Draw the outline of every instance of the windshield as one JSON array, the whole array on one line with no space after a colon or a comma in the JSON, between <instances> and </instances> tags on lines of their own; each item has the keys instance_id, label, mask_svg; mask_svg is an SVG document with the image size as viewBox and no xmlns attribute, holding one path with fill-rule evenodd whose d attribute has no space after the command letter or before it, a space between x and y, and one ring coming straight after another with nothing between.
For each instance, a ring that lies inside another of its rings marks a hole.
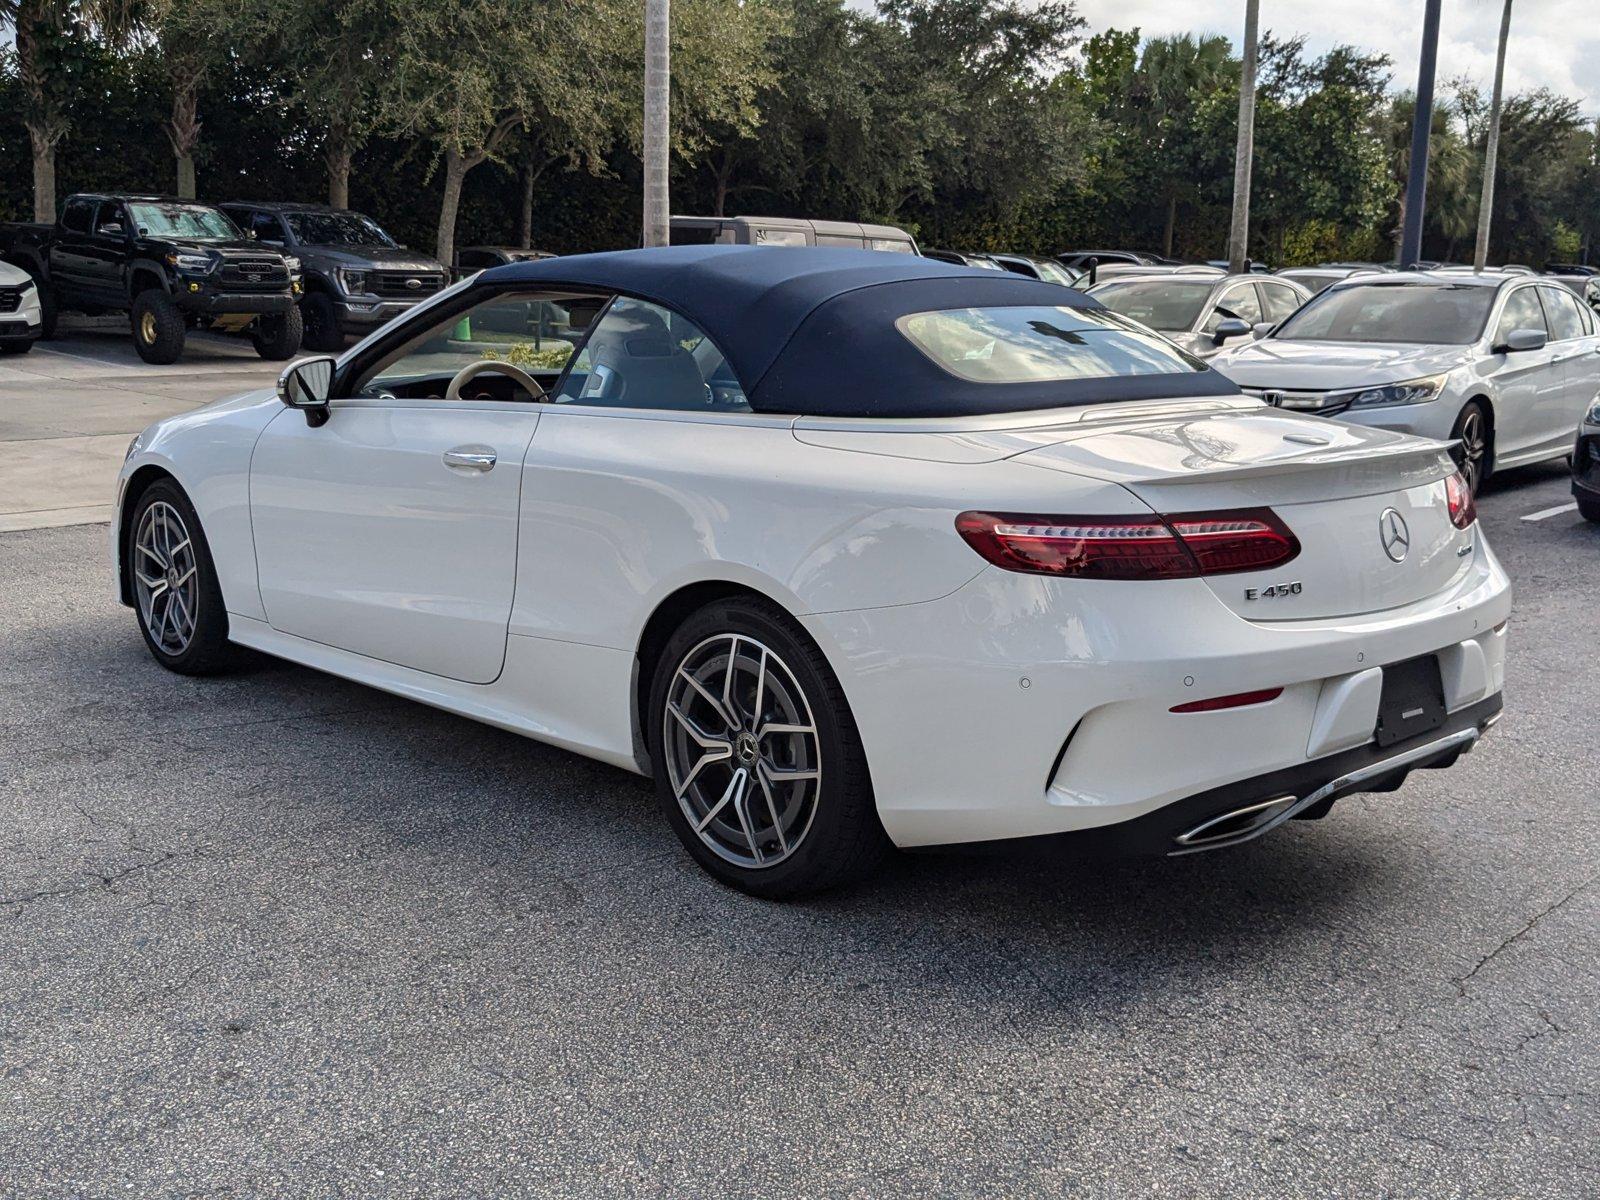
<instances>
[{"instance_id":1,"label":"windshield","mask_svg":"<svg viewBox=\"0 0 1600 1200\"><path fill-rule=\"evenodd\" d=\"M297 242L306 245L349 245L379 247L392 247L397 244L371 219L354 212L294 212L283 214Z\"/></svg>"},{"instance_id":2,"label":"windshield","mask_svg":"<svg viewBox=\"0 0 1600 1200\"><path fill-rule=\"evenodd\" d=\"M1109 283L1094 289L1093 295L1110 309L1151 328L1167 332L1187 331L1191 329L1205 305L1214 284L1214 278L1184 279L1164 278Z\"/></svg>"},{"instance_id":3,"label":"windshield","mask_svg":"<svg viewBox=\"0 0 1600 1200\"><path fill-rule=\"evenodd\" d=\"M1075 276L1056 264L1043 259L1030 259L1029 261L1034 267L1041 279L1066 286L1072 286Z\"/></svg>"},{"instance_id":4,"label":"windshield","mask_svg":"<svg viewBox=\"0 0 1600 1200\"><path fill-rule=\"evenodd\" d=\"M1474 284L1373 283L1338 287L1320 293L1280 326L1272 338L1286 340L1359 343L1471 344L1481 335L1498 289Z\"/></svg>"},{"instance_id":5,"label":"windshield","mask_svg":"<svg viewBox=\"0 0 1600 1200\"><path fill-rule=\"evenodd\" d=\"M903 316L896 321L897 329L925 354L948 373L972 382L1014 384L1205 371L1204 365L1175 346L1110 312L1047 305L934 311Z\"/></svg>"},{"instance_id":6,"label":"windshield","mask_svg":"<svg viewBox=\"0 0 1600 1200\"><path fill-rule=\"evenodd\" d=\"M193 240L238 240L243 236L237 226L220 210L203 205L136 202L128 205L133 222L143 235L155 237L172 237Z\"/></svg>"}]
</instances>

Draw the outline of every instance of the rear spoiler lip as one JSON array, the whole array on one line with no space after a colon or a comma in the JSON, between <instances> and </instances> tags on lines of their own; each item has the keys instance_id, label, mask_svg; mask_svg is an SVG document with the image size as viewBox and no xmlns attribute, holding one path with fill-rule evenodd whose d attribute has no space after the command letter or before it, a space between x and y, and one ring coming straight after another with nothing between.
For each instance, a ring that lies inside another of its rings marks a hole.
<instances>
[{"instance_id":1,"label":"rear spoiler lip","mask_svg":"<svg viewBox=\"0 0 1600 1200\"><path fill-rule=\"evenodd\" d=\"M1244 464L1178 473L1148 473L1101 470L1089 464L1065 460L1048 454L1053 447L1032 448L1011 456L1008 461L1065 472L1105 482L1116 483L1135 491L1144 487L1167 487L1198 486L1300 474L1310 469L1366 464L1391 468L1396 476L1387 486L1412 486L1445 478L1457 468L1449 452L1456 443L1417 438L1404 444L1387 447L1359 447L1303 454L1269 463Z\"/></svg>"}]
</instances>

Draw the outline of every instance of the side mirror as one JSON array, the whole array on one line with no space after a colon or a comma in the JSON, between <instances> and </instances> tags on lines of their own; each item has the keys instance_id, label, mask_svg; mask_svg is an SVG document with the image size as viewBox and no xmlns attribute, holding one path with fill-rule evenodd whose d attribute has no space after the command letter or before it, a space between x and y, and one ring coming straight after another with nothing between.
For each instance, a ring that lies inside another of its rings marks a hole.
<instances>
[{"instance_id":1,"label":"side mirror","mask_svg":"<svg viewBox=\"0 0 1600 1200\"><path fill-rule=\"evenodd\" d=\"M1252 326L1244 320L1237 318L1226 318L1220 322L1214 331L1212 337L1213 343L1219 346L1229 339L1249 335L1252 331Z\"/></svg>"},{"instance_id":2,"label":"side mirror","mask_svg":"<svg viewBox=\"0 0 1600 1200\"><path fill-rule=\"evenodd\" d=\"M1548 334L1546 330L1526 329L1518 329L1510 332L1501 344L1495 348L1497 352L1510 353L1536 351L1544 348L1548 342Z\"/></svg>"},{"instance_id":3,"label":"side mirror","mask_svg":"<svg viewBox=\"0 0 1600 1200\"><path fill-rule=\"evenodd\" d=\"M286 406L304 411L308 426L319 427L329 418L329 398L336 360L333 356L324 355L303 359L292 364L280 374L277 385L277 396Z\"/></svg>"},{"instance_id":4,"label":"side mirror","mask_svg":"<svg viewBox=\"0 0 1600 1200\"><path fill-rule=\"evenodd\" d=\"M1276 327L1276 323L1269 321L1264 321L1255 324L1250 331L1255 339L1262 339Z\"/></svg>"}]
</instances>

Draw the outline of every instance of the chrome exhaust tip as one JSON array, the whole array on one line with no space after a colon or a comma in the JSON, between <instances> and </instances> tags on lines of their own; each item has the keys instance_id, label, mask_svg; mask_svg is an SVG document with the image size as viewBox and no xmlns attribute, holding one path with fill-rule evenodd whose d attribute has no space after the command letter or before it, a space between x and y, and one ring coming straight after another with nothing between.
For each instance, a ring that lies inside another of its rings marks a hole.
<instances>
[{"instance_id":1,"label":"chrome exhaust tip","mask_svg":"<svg viewBox=\"0 0 1600 1200\"><path fill-rule=\"evenodd\" d=\"M1245 841L1265 831L1300 801L1297 796L1290 794L1242 807L1211 818L1174 838L1180 852L1216 848Z\"/></svg>"}]
</instances>

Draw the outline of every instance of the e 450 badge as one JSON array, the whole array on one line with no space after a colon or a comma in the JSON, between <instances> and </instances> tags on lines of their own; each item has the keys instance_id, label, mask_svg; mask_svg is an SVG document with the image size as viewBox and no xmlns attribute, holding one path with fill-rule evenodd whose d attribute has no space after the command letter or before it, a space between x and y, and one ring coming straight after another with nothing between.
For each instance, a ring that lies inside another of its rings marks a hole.
<instances>
[{"instance_id":1,"label":"e 450 badge","mask_svg":"<svg viewBox=\"0 0 1600 1200\"><path fill-rule=\"evenodd\" d=\"M1249 588L1245 589L1245 600L1254 601L1261 599L1276 599L1301 594L1303 589L1302 581L1295 581L1271 586L1261 589Z\"/></svg>"}]
</instances>

